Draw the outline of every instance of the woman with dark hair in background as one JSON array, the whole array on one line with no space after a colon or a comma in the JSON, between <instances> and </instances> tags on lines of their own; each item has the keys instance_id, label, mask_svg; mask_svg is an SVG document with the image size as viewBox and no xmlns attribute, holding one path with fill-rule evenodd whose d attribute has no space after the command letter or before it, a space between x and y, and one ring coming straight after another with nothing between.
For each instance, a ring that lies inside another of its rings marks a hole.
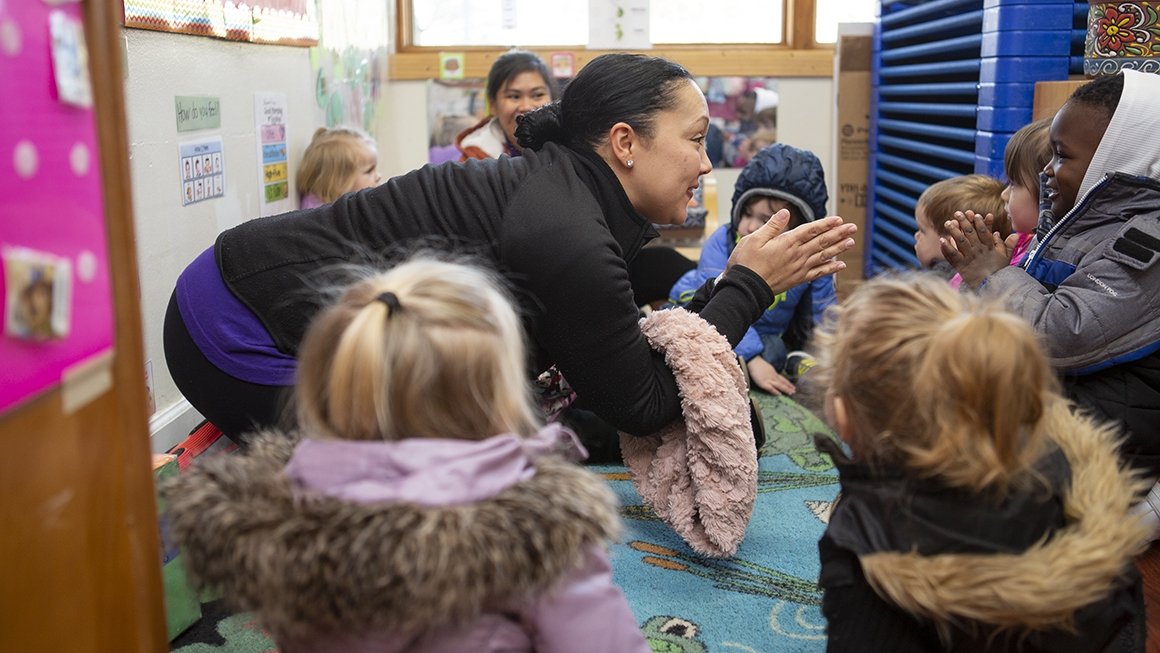
<instances>
[{"instance_id":1,"label":"woman with dark hair in background","mask_svg":"<svg viewBox=\"0 0 1160 653\"><path fill-rule=\"evenodd\" d=\"M545 63L536 54L526 51L512 50L498 57L492 65L487 79L486 92L490 114L477 124L461 132L456 139L455 144L462 154L460 160L496 158L503 154L519 157L521 150L515 136L516 123L519 117L552 101L555 95L555 83Z\"/></svg>"},{"instance_id":2,"label":"woman with dark hair in background","mask_svg":"<svg viewBox=\"0 0 1160 653\"><path fill-rule=\"evenodd\" d=\"M651 349L641 333L627 265L656 232L650 223L681 224L700 177L712 170L703 147L709 120L706 100L686 69L661 58L612 53L592 60L574 79L559 101L525 116L517 129L524 156L427 166L318 208L252 220L221 233L214 246L190 265L179 280L165 322L166 361L177 386L196 409L230 436L281 422L285 390L293 385L297 348L308 323L326 301L314 288L336 280L333 272L343 263L375 263L420 244L467 252L504 274L518 300L529 347L529 371L532 379L556 369L576 393L543 401L545 412L574 427L588 445L616 447L616 430L636 435L651 434L682 415L677 383L663 356ZM852 246L855 227L834 215L783 233L789 212L780 212L759 230L738 243L722 276L706 283L689 306L734 345L780 291L845 267L835 257Z\"/></svg>"}]
</instances>

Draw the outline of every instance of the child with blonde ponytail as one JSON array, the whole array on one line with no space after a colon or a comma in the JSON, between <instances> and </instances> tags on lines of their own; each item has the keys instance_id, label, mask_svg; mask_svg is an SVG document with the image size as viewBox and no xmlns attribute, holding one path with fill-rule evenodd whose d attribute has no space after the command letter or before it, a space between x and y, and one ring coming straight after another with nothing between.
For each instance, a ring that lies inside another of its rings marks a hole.
<instances>
[{"instance_id":1,"label":"child with blonde ponytail","mask_svg":"<svg viewBox=\"0 0 1160 653\"><path fill-rule=\"evenodd\" d=\"M879 278L864 284L833 312L817 338L819 361L812 380L825 389L826 415L850 453L828 438L817 441L839 468L842 491L820 544L823 611L828 621L828 651L1043 651L1144 651L1144 607L1132 558L1146 546L1147 529L1128 512L1143 483L1119 467L1113 429L1076 414L1058 392L1054 375L1031 326L996 303L958 293L930 274Z\"/></svg>"},{"instance_id":2,"label":"child with blonde ponytail","mask_svg":"<svg viewBox=\"0 0 1160 653\"><path fill-rule=\"evenodd\" d=\"M237 609L254 612L282 650L302 653L500 651L647 653L649 649L621 591L612 582L606 543L619 529L615 498L603 481L573 462L585 455L572 433L557 425L542 426L525 375L526 360L521 323L496 278L478 267L426 258L417 258L356 283L312 322L301 344L295 398L300 438L274 433L256 437L244 455L214 458L190 469L167 488L172 531L198 584L221 589Z\"/></svg>"}]
</instances>

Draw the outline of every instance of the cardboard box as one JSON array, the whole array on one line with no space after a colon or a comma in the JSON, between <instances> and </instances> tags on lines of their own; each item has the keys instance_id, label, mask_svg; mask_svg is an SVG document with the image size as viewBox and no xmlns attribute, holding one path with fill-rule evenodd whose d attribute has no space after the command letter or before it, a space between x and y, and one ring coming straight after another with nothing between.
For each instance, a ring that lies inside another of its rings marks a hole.
<instances>
[{"instance_id":1,"label":"cardboard box","mask_svg":"<svg viewBox=\"0 0 1160 653\"><path fill-rule=\"evenodd\" d=\"M835 213L849 222L857 224L859 231L855 238L855 247L838 257L848 266L836 276L837 290L840 298L848 294L864 277L867 225L869 214L867 203L871 89L872 25L868 23L840 23L835 53L834 87L837 105L834 161L835 173L832 183Z\"/></svg>"},{"instance_id":2,"label":"cardboard box","mask_svg":"<svg viewBox=\"0 0 1160 653\"><path fill-rule=\"evenodd\" d=\"M1073 92L1081 86L1087 83L1089 79L1084 78L1059 81L1043 81L1035 83L1034 92L1032 121L1036 121L1045 118L1052 118L1058 110L1070 97Z\"/></svg>"},{"instance_id":3,"label":"cardboard box","mask_svg":"<svg viewBox=\"0 0 1160 653\"><path fill-rule=\"evenodd\" d=\"M159 493L157 499L161 535L161 545L162 573L168 638L171 640L197 622L201 617L201 605L197 594L190 585L178 550L169 532L166 515L166 503ZM178 456L173 454L153 454L153 468L155 487L160 487L166 481L179 473Z\"/></svg>"}]
</instances>

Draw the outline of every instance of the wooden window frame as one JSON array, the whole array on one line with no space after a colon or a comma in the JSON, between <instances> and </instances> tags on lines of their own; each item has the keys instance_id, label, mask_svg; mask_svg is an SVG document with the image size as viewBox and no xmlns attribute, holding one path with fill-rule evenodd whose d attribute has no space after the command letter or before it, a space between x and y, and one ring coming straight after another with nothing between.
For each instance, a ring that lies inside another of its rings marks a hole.
<instances>
[{"instance_id":1,"label":"wooden window frame","mask_svg":"<svg viewBox=\"0 0 1160 653\"><path fill-rule=\"evenodd\" d=\"M764 45L726 44L702 45L664 45L641 52L670 59L683 65L697 76L830 77L833 72L833 45L815 42L816 0L781 0L783 4L785 43ZM466 53L464 74L465 78L486 78L493 60L508 49L491 46L427 47L413 45L412 40L411 0L395 0L396 10L395 51L390 55L389 78L393 80L423 80L439 78L439 53L449 51ZM562 46L530 47L526 48L546 59L553 53L568 52L573 54L577 70L593 58L611 51Z\"/></svg>"}]
</instances>

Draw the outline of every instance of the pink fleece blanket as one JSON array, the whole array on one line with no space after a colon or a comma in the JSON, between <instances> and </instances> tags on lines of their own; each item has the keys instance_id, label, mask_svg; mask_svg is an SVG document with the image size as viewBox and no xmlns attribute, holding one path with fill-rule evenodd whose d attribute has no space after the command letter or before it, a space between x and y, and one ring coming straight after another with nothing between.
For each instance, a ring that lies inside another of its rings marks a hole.
<instances>
[{"instance_id":1,"label":"pink fleece blanket","mask_svg":"<svg viewBox=\"0 0 1160 653\"><path fill-rule=\"evenodd\" d=\"M643 334L653 348L663 353L681 389L683 417L651 436L639 437L621 434L621 450L636 487L643 500L697 552L707 556L726 557L733 555L744 537L755 503L758 465L745 378L732 348L724 337L698 315L679 308L655 312L640 322Z\"/></svg>"}]
</instances>

